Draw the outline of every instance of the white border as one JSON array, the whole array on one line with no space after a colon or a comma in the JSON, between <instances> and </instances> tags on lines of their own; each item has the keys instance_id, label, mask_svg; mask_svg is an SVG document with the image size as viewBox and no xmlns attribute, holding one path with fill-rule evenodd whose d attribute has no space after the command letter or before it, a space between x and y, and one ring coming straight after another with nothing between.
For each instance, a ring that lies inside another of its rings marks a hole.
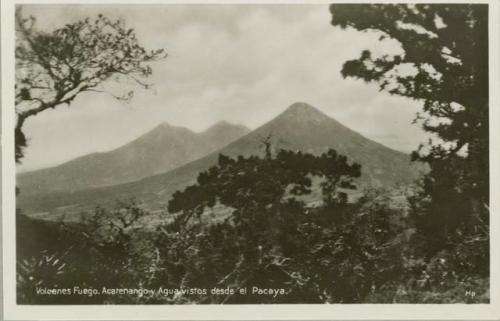
<instances>
[{"instance_id":1,"label":"white border","mask_svg":"<svg viewBox=\"0 0 500 321\"><path fill-rule=\"evenodd\" d=\"M499 19L500 8L498 0L456 0L450 1L438 0L416 1L410 2L439 3L447 2L460 3L488 3L490 8L489 12L490 122L490 133L491 239L491 278L491 303L471 305L461 304L380 304L289 305L196 305L158 306L125 305L105 306L101 305L69 306L16 306L15 289L15 188L14 138L13 132L15 117L14 106L14 4L30 3L105 4L149 4L180 3L179 1L159 0L140 1L136 0L59 0L8 0L2 2L1 20L2 40L1 52L2 88L2 161L3 270L4 319L9 320L151 320L171 319L176 320L308 320L330 320L334 319L351 320L369 319L374 320L411 320L432 319L455 320L500 320L500 255L499 250L500 206L499 202L500 190L499 182L500 176L500 110L499 101L500 76L499 59L500 28ZM330 1L316 0L312 1L302 0L228 0L212 1L188 0L181 3L258 3L262 4L277 3L317 3L326 4L332 2L370 2L351 0ZM409 2L379 0L373 2Z\"/></svg>"}]
</instances>

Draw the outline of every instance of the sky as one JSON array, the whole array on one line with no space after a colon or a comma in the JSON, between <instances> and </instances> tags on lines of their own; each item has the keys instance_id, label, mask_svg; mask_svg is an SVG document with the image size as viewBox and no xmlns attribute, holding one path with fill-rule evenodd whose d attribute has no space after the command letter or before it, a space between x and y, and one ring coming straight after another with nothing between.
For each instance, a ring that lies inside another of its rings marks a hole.
<instances>
[{"instance_id":1,"label":"sky","mask_svg":"<svg viewBox=\"0 0 500 321\"><path fill-rule=\"evenodd\" d=\"M25 133L28 138L28 147L18 171L24 171L53 166L86 154L114 149L136 138L163 122L200 132L221 119L254 129L278 115L294 102L306 102L359 133L392 148L406 152L414 150L427 136L418 126L410 124L422 103L380 92L376 84L367 84L360 80L342 78L340 71L345 60L357 58L362 50L369 49L379 54L401 52L399 44L392 40L379 41L379 35L337 28L331 25L328 4L251 5L236 4L228 5L44 5L24 5L22 14L35 16L37 29L48 31L87 17L94 17L100 13L112 19L122 18L128 28L134 28L141 45L148 49L166 48L167 59L152 64L153 74L150 80L155 86L149 90L136 88L134 98L128 103L120 102L108 95L97 93L86 93L77 97L72 104L45 111L27 120L25 124Z\"/></svg>"}]
</instances>

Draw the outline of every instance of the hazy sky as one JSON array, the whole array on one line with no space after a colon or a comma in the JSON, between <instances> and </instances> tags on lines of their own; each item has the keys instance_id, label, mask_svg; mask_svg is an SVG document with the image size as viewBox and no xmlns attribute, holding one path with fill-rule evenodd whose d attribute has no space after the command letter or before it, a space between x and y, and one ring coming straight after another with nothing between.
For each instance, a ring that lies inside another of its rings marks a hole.
<instances>
[{"instance_id":1,"label":"hazy sky","mask_svg":"<svg viewBox=\"0 0 500 321\"><path fill-rule=\"evenodd\" d=\"M123 104L104 94L90 93L79 96L69 107L64 106L44 112L27 120L25 129L29 143L20 171L54 165L91 152L110 150L130 141L164 121L199 131L220 120L243 124L253 129L279 114L295 101L304 101L364 135L395 149L409 152L426 137L420 128L410 123L421 104L399 97L395 97L379 91L376 85L341 77L340 72L343 62L359 56L360 50L377 48L381 52L399 50L397 43L389 41L381 45L377 35L331 27L328 5L296 5L91 5L30 5L23 8L24 15L35 15L39 29L50 30L85 17L95 17L99 12L111 18L123 18L127 26L134 28L142 45L148 49L165 48L169 55L167 59L153 65L154 90L138 90L130 104Z\"/></svg>"}]
</instances>

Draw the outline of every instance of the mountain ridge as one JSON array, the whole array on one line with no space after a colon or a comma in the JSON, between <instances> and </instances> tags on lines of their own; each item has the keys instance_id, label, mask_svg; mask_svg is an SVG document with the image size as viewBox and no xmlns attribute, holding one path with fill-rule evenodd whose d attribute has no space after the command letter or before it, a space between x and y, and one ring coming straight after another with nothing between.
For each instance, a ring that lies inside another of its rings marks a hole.
<instances>
[{"instance_id":1,"label":"mountain ridge","mask_svg":"<svg viewBox=\"0 0 500 321\"><path fill-rule=\"evenodd\" d=\"M81 211L100 205L109 205L112 200L134 197L147 205L152 210L158 209L166 205L172 193L196 182L198 173L216 164L220 153L231 157L257 155L263 155L262 140L270 135L273 153L280 149L298 150L315 154L320 154L331 148L344 155L350 160L361 164L362 176L360 182L367 185L390 186L412 182L419 174L417 168L410 164L410 155L389 148L381 144L366 138L304 102L291 106L273 119L222 148L196 160L170 171L123 184L81 191L76 193L65 193L38 195L32 198L21 195L21 203L33 213L40 212L54 213L60 211L72 212Z\"/></svg>"},{"instance_id":2,"label":"mountain ridge","mask_svg":"<svg viewBox=\"0 0 500 321\"><path fill-rule=\"evenodd\" d=\"M205 155L225 145L247 133L249 129L241 125L234 125L227 123L223 126L211 126L199 134L185 127L175 126L166 122L162 122L144 134L125 144L109 151L92 153L75 158L57 166L17 174L18 186L26 193L35 193L39 190L46 190L50 191L65 190L75 191L81 189L118 184L136 180L176 168Z\"/></svg>"}]
</instances>

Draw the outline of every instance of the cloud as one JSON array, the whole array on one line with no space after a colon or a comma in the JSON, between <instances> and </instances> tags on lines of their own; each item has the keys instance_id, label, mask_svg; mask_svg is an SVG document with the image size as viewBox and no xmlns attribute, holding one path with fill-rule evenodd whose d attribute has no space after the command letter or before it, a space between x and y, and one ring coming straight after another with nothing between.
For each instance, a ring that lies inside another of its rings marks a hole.
<instances>
[{"instance_id":1,"label":"cloud","mask_svg":"<svg viewBox=\"0 0 500 321\"><path fill-rule=\"evenodd\" d=\"M278 114L295 101L306 101L353 129L390 147L408 151L416 147L425 135L420 129L410 124L414 114L420 107L419 103L379 92L377 86L352 79L342 79L340 72L343 62L358 56L362 49L374 48L382 52L400 50L397 43L387 41L381 44L377 35L335 28L330 25L330 16L327 5L194 5L74 6L37 5L24 7L25 12L40 17L41 28L50 29L86 16L102 13L113 18L123 17L127 24L135 29L139 39L148 48L165 47L170 57L153 65L154 92L138 90L131 104L125 106L104 95L94 94L79 97L69 109L64 107L41 115L27 122L26 132L31 139L22 168L31 168L58 163L89 152L109 150L131 140L163 121L200 131L220 119L244 124L251 128L259 126Z\"/></svg>"}]
</instances>

